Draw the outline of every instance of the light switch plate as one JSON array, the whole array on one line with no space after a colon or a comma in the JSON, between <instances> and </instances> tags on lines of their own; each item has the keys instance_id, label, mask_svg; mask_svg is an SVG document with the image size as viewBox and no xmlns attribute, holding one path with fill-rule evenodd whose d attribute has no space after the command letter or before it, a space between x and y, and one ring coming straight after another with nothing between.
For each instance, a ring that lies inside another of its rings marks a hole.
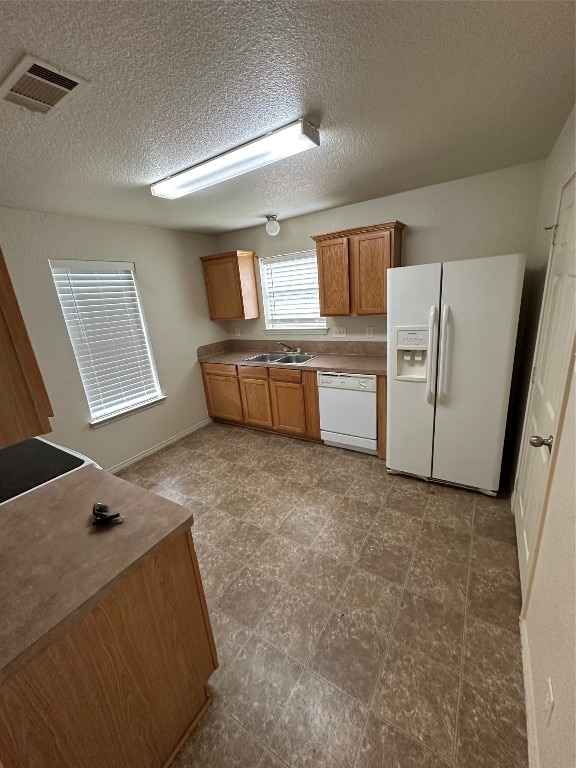
<instances>
[{"instance_id":1,"label":"light switch plate","mask_svg":"<svg viewBox=\"0 0 576 768\"><path fill-rule=\"evenodd\" d=\"M342 327L334 326L332 329L332 333L333 337L346 337L347 333L346 327Z\"/></svg>"}]
</instances>

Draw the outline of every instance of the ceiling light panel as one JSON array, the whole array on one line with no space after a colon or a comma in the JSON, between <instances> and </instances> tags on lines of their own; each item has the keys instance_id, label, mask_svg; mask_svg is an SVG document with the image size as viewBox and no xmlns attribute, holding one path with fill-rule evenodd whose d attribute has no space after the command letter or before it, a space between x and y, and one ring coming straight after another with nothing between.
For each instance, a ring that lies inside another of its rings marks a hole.
<instances>
[{"instance_id":1,"label":"ceiling light panel","mask_svg":"<svg viewBox=\"0 0 576 768\"><path fill-rule=\"evenodd\" d=\"M320 141L318 130L305 120L299 120L294 123L276 130L209 160L151 185L151 192L155 196L171 199L175 199L239 176L319 145Z\"/></svg>"}]
</instances>

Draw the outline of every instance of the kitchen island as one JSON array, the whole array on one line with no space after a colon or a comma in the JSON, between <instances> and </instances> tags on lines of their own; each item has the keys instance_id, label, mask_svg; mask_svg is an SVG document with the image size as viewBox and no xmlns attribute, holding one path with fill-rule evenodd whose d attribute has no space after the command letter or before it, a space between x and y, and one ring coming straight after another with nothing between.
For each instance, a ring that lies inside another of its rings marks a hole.
<instances>
[{"instance_id":1,"label":"kitchen island","mask_svg":"<svg viewBox=\"0 0 576 768\"><path fill-rule=\"evenodd\" d=\"M210 703L205 684L218 663L190 529L193 519L191 511L92 466L81 468L1 506L2 532L0 539L0 762L6 768L51 768L69 766L79 768L168 767L191 728ZM125 516L125 523L104 528L92 526L92 506L96 501Z\"/></svg>"}]
</instances>

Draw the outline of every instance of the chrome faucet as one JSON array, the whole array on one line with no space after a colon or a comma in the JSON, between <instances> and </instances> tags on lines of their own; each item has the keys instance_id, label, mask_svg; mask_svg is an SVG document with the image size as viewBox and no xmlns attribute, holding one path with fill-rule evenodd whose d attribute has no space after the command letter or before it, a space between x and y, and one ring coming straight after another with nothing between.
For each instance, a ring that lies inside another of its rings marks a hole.
<instances>
[{"instance_id":1,"label":"chrome faucet","mask_svg":"<svg viewBox=\"0 0 576 768\"><path fill-rule=\"evenodd\" d=\"M276 342L281 346L282 346L285 352L297 353L301 353L301 348L297 348L295 349L291 346L280 341Z\"/></svg>"}]
</instances>

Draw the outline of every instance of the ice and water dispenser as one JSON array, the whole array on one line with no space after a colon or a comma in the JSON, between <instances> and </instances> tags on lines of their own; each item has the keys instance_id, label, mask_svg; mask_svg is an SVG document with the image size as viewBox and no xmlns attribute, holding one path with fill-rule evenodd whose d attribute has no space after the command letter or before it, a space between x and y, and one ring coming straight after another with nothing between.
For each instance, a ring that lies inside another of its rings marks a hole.
<instances>
[{"instance_id":1,"label":"ice and water dispenser","mask_svg":"<svg viewBox=\"0 0 576 768\"><path fill-rule=\"evenodd\" d=\"M394 326L394 343L396 351L396 367L395 378L399 380L418 382L425 382L427 377L427 367L429 339L429 329L425 326Z\"/></svg>"}]
</instances>

